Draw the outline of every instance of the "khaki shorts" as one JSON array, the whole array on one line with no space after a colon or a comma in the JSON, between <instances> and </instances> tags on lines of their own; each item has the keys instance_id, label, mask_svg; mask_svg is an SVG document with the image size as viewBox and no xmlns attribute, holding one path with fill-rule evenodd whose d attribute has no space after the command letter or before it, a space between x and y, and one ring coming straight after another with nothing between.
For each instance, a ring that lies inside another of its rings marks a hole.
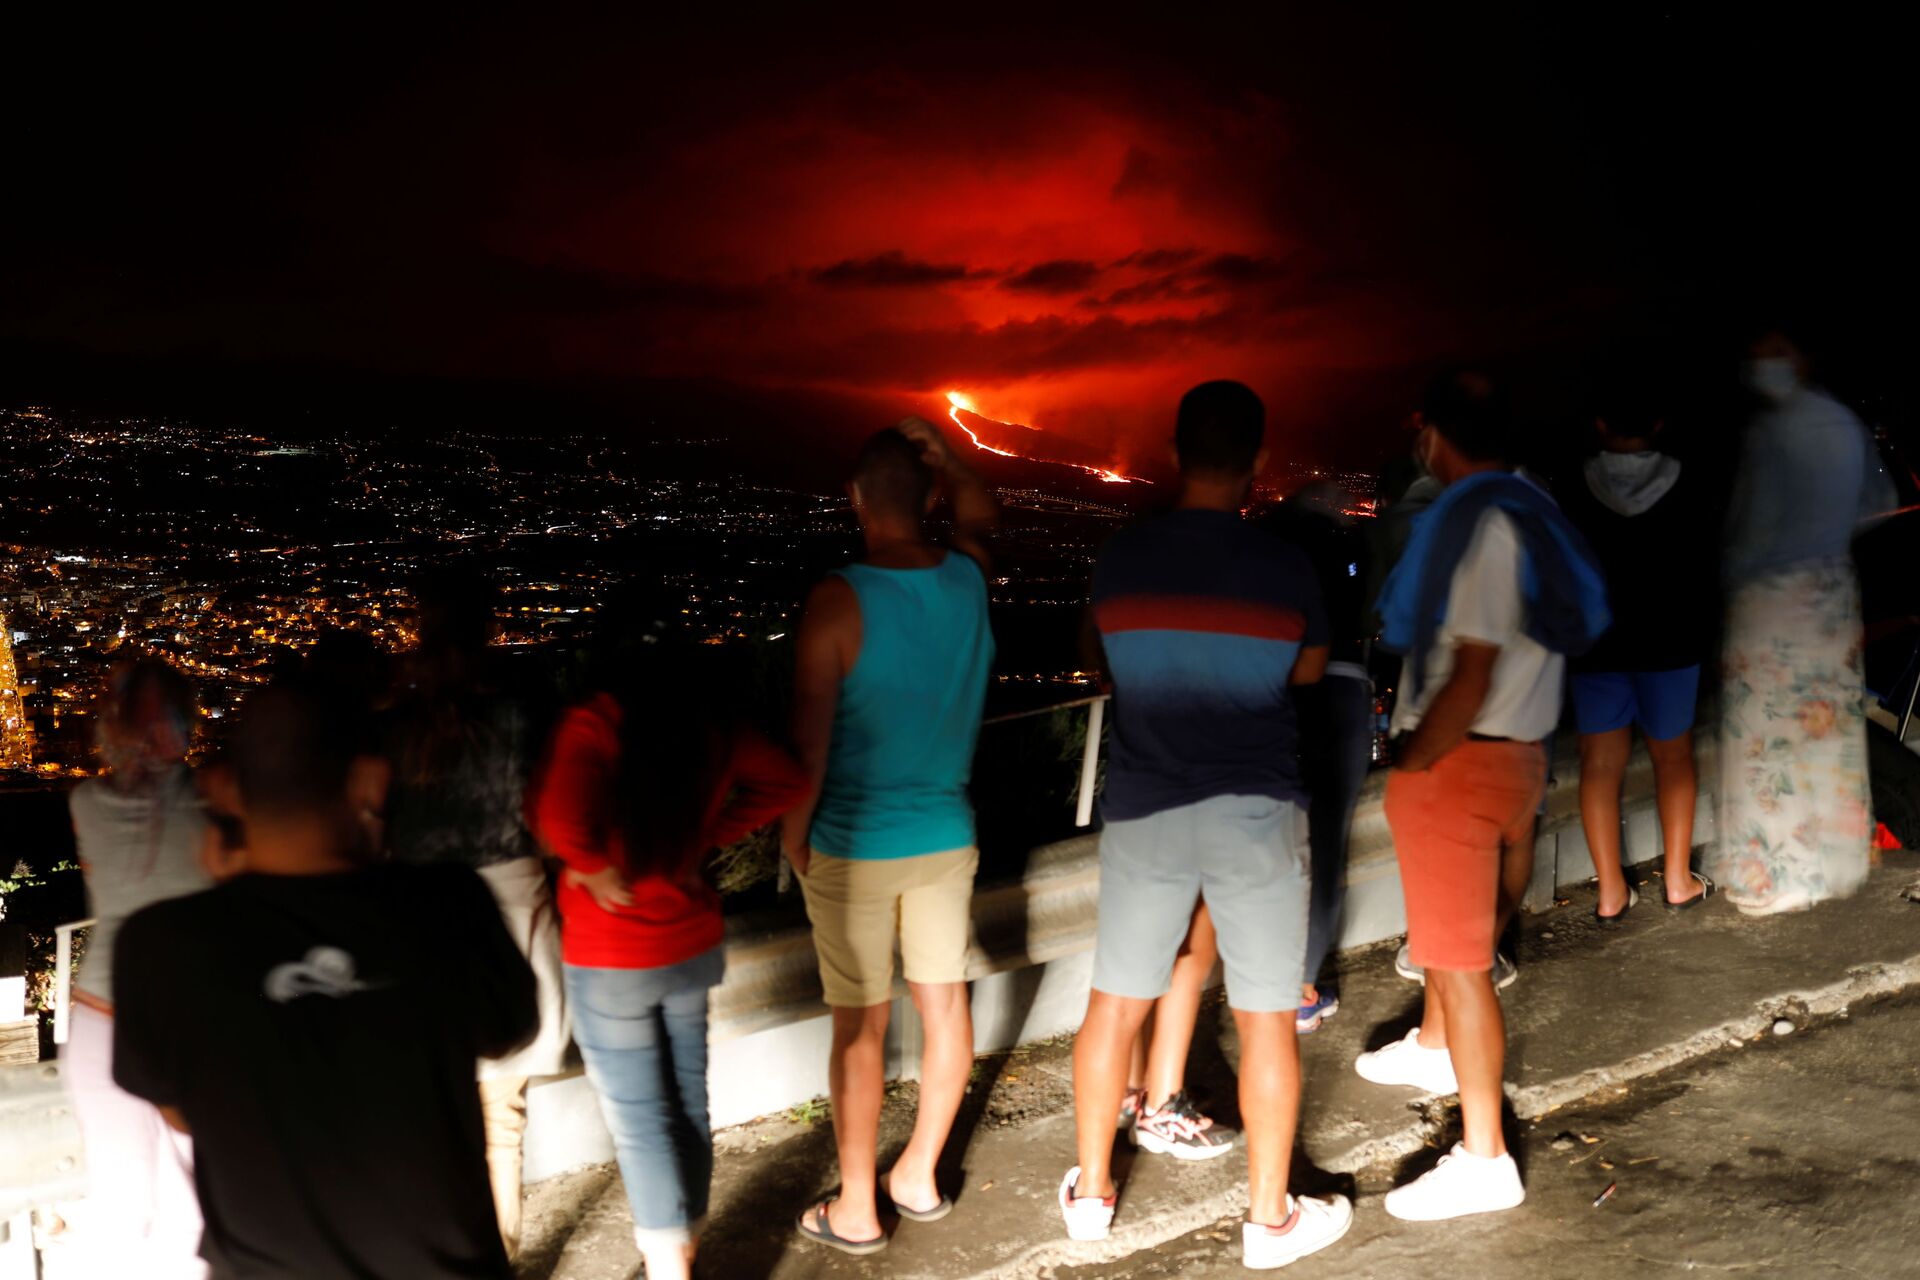
<instances>
[{"instance_id":1,"label":"khaki shorts","mask_svg":"<svg viewBox=\"0 0 1920 1280\"><path fill-rule=\"evenodd\" d=\"M899 937L904 974L908 982L923 984L964 983L971 936L971 901L979 850L968 848L895 859L846 859L813 851L807 873L800 879L818 957L825 1003L838 1008L862 1008L886 1003L892 998L894 942Z\"/></svg>"}]
</instances>

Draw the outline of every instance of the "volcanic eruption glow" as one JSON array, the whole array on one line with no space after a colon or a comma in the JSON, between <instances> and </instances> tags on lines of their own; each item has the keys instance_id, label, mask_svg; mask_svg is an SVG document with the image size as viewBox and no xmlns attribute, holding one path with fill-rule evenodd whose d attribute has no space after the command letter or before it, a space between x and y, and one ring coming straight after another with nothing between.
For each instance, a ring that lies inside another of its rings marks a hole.
<instances>
[{"instance_id":1,"label":"volcanic eruption glow","mask_svg":"<svg viewBox=\"0 0 1920 1280\"><path fill-rule=\"evenodd\" d=\"M996 447L981 440L977 433L964 422L960 416L962 409L985 419L970 396L958 391L950 391L945 395L950 405L949 416L978 449L1003 457L1022 458L1026 456L1012 451ZM1151 483L1135 477L1125 476L1113 470L1041 458L1029 460L1068 466L1094 476L1108 483Z\"/></svg>"}]
</instances>

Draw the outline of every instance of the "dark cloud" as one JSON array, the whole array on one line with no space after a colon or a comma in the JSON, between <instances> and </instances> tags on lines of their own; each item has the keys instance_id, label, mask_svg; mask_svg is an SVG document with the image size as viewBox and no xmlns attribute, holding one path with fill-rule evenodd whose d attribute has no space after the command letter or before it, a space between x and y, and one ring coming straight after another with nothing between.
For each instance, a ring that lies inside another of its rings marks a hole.
<instances>
[{"instance_id":1,"label":"dark cloud","mask_svg":"<svg viewBox=\"0 0 1920 1280\"><path fill-rule=\"evenodd\" d=\"M1195 275L1231 286L1262 283L1278 279L1285 274L1285 264L1274 258L1260 257L1239 253L1223 253L1210 258L1193 270Z\"/></svg>"},{"instance_id":2,"label":"dark cloud","mask_svg":"<svg viewBox=\"0 0 1920 1280\"><path fill-rule=\"evenodd\" d=\"M820 284L835 288L920 288L958 282L973 274L965 264L938 263L910 258L900 250L891 250L871 257L845 260L809 272L810 278Z\"/></svg>"},{"instance_id":3,"label":"dark cloud","mask_svg":"<svg viewBox=\"0 0 1920 1280\"><path fill-rule=\"evenodd\" d=\"M1113 291L1102 298L1085 300L1084 305L1095 307L1128 306L1201 297L1220 291L1217 283L1198 281L1189 273L1171 273L1157 276Z\"/></svg>"},{"instance_id":4,"label":"dark cloud","mask_svg":"<svg viewBox=\"0 0 1920 1280\"><path fill-rule=\"evenodd\" d=\"M1134 267L1145 270L1164 271L1182 267L1203 255L1201 249L1190 248L1159 248L1135 252L1119 259L1112 264L1116 268Z\"/></svg>"},{"instance_id":5,"label":"dark cloud","mask_svg":"<svg viewBox=\"0 0 1920 1280\"><path fill-rule=\"evenodd\" d=\"M1001 287L1012 291L1048 294L1068 294L1080 292L1090 287L1102 273L1102 268L1093 262L1069 259L1060 259L1037 264L1002 279Z\"/></svg>"},{"instance_id":6,"label":"dark cloud","mask_svg":"<svg viewBox=\"0 0 1920 1280\"><path fill-rule=\"evenodd\" d=\"M1266 287L1286 279L1290 273L1287 263L1279 258L1238 253L1218 253L1184 269L1166 271L1111 291L1102 297L1082 299L1082 308L1134 306L1207 297L1225 292ZM1171 262L1186 263L1203 256L1199 250L1157 251L1129 256L1120 265L1158 266Z\"/></svg>"}]
</instances>

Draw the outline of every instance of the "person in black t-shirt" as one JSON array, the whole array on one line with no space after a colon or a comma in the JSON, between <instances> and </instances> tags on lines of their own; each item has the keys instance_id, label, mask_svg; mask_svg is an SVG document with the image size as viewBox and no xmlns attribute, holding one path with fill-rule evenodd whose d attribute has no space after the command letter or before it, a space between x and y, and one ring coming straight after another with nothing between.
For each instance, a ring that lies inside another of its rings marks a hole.
<instances>
[{"instance_id":1,"label":"person in black t-shirt","mask_svg":"<svg viewBox=\"0 0 1920 1280\"><path fill-rule=\"evenodd\" d=\"M253 694L227 763L208 780L213 823L240 873L209 891L147 907L126 922L116 956L115 1081L154 1104L195 1142L195 1178L206 1222L201 1251L218 1278L505 1278L511 1275L494 1218L473 1060L512 1050L536 1030L534 981L483 881L465 867L369 865L363 811L380 807L386 771L378 762L357 756L352 726L313 691L285 682Z\"/></svg>"},{"instance_id":2,"label":"person in black t-shirt","mask_svg":"<svg viewBox=\"0 0 1920 1280\"><path fill-rule=\"evenodd\" d=\"M1616 926L1639 897L1626 878L1621 859L1621 789L1638 725L1653 765L1664 850L1664 904L1675 911L1697 905L1713 891L1713 883L1690 867L1697 789L1693 742L1701 667L1712 630L1718 520L1699 469L1662 450L1669 397L1659 376L1617 373L1601 391L1594 423L1598 450L1586 459L1580 476L1561 486L1563 509L1593 547L1605 577L1612 623L1590 650L1570 661L1572 699L1581 748L1580 809L1599 885L1595 917L1603 926Z\"/></svg>"}]
</instances>

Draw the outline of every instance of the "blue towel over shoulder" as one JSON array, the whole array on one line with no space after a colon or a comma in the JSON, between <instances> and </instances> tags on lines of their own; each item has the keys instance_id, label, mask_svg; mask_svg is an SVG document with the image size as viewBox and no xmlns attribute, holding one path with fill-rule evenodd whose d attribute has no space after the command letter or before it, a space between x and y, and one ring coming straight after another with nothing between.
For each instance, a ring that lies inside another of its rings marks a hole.
<instances>
[{"instance_id":1,"label":"blue towel over shoulder","mask_svg":"<svg viewBox=\"0 0 1920 1280\"><path fill-rule=\"evenodd\" d=\"M1527 635L1548 650L1573 657L1593 646L1611 621L1602 574L1591 548L1549 495L1528 479L1503 471L1478 472L1447 487L1428 509L1416 516L1408 547L1384 584L1378 606L1382 621L1382 647L1408 656L1412 671L1405 692L1420 688L1426 656L1443 621L1454 574L1486 511L1497 508L1512 519L1526 555L1522 591L1527 610Z\"/></svg>"}]
</instances>

